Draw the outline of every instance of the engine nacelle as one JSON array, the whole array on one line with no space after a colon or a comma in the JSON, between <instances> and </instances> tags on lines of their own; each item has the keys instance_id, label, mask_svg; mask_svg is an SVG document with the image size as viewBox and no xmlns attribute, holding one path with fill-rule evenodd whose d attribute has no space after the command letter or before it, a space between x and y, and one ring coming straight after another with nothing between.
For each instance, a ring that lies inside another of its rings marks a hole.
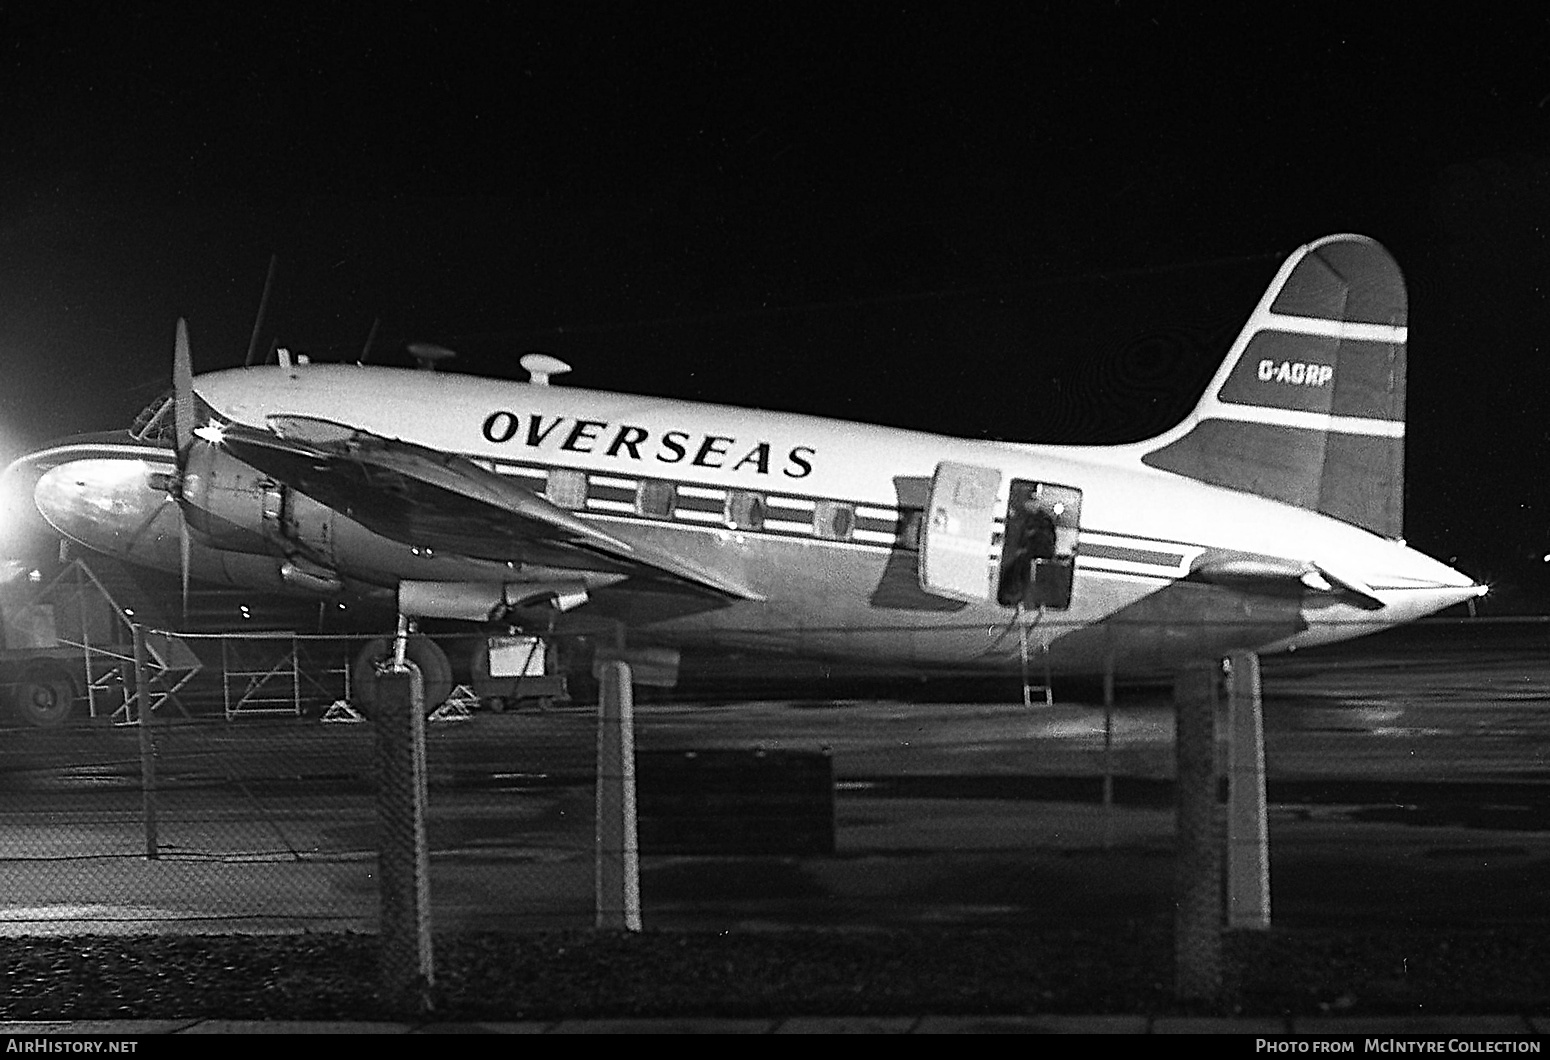
<instances>
[{"instance_id":1,"label":"engine nacelle","mask_svg":"<svg viewBox=\"0 0 1550 1060\"><path fill-rule=\"evenodd\" d=\"M195 443L187 457L181 487L184 515L191 529L207 544L215 548L253 553L270 553L274 550L265 532L267 511L277 516L284 503L282 488L250 466L236 459L216 445Z\"/></svg>"},{"instance_id":2,"label":"engine nacelle","mask_svg":"<svg viewBox=\"0 0 1550 1060\"><path fill-rule=\"evenodd\" d=\"M213 444L196 444L188 456L181 489L185 514L193 530L210 546L220 549L259 554L303 555L322 568L333 568L334 512L324 505L291 490Z\"/></svg>"}]
</instances>

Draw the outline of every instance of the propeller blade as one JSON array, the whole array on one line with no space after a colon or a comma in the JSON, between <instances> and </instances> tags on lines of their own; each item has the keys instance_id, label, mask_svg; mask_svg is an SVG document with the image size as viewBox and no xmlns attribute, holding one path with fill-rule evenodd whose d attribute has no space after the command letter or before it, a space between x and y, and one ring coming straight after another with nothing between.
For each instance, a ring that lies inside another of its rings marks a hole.
<instances>
[{"instance_id":1,"label":"propeller blade","mask_svg":"<svg viewBox=\"0 0 1550 1060\"><path fill-rule=\"evenodd\" d=\"M269 298L277 262L277 255L272 254L269 264L265 282L244 366L247 367L252 365Z\"/></svg>"},{"instance_id":2,"label":"propeller blade","mask_svg":"<svg viewBox=\"0 0 1550 1060\"><path fill-rule=\"evenodd\" d=\"M192 363L186 323L182 317L177 322L174 357L174 410L177 448L180 466L191 442L195 425Z\"/></svg>"},{"instance_id":3,"label":"propeller blade","mask_svg":"<svg viewBox=\"0 0 1550 1060\"><path fill-rule=\"evenodd\" d=\"M180 518L179 523L179 536L182 610L183 623L186 627L188 620L188 607L189 601L191 540L186 521Z\"/></svg>"}]
</instances>

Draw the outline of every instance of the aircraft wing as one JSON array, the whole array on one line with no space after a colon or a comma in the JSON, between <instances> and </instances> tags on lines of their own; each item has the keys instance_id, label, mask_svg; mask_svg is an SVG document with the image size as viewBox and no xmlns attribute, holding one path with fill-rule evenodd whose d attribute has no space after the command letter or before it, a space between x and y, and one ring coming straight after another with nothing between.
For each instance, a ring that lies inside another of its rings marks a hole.
<instances>
[{"instance_id":1,"label":"aircraft wing","mask_svg":"<svg viewBox=\"0 0 1550 1060\"><path fill-rule=\"evenodd\" d=\"M762 595L724 575L665 550L623 540L601 530L518 483L456 455L384 437L318 418L271 416L269 431L231 423L220 428L219 444L241 460L386 537L416 546L493 560L624 573L643 580L671 583L728 600L762 600Z\"/></svg>"}]
</instances>

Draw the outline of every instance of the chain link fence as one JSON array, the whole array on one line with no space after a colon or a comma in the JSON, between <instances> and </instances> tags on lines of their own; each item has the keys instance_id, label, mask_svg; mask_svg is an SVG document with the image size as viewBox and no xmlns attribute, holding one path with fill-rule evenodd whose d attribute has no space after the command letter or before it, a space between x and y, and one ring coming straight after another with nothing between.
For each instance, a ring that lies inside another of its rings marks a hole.
<instances>
[{"instance_id":1,"label":"chain link fence","mask_svg":"<svg viewBox=\"0 0 1550 1060\"><path fill-rule=\"evenodd\" d=\"M724 928L765 924L844 927L952 922L981 924L1063 915L1096 902L1138 914L1172 901L1164 860L1173 853L1173 714L1167 690L1124 689L1108 717L1097 689L1055 681L1054 706L1025 705L1014 677L997 697L961 702L813 698L731 702L643 688L636 702L642 900L646 928ZM8 722L0 737L0 933L376 931L380 920L374 726L355 698L363 638L285 636L170 638L166 656L199 660L188 673L164 666L152 681L149 764L142 753L131 674L97 672L98 702L78 696L73 719L50 728ZM431 910L436 932L586 928L595 924L597 709L591 698L479 696L449 641L450 685L425 722ZM1484 781L1541 765L1550 748L1550 653L1545 624L1425 626L1406 645L1266 660L1267 740L1273 795L1290 808L1296 784L1326 783L1353 769L1397 782ZM1295 806L1271 822L1283 837L1301 827ZM1449 729L1425 720L1430 709L1455 711ZM1545 799L1528 795L1530 814L1546 815Z\"/></svg>"},{"instance_id":2,"label":"chain link fence","mask_svg":"<svg viewBox=\"0 0 1550 1060\"><path fill-rule=\"evenodd\" d=\"M180 673L149 666L153 723L142 752L131 653L123 652L121 672L100 680L95 704L81 696L72 719L46 728L8 720L0 738L0 868L7 882L0 931L21 934L79 931L249 931L377 928L377 767L369 709L352 695L352 669L367 641L360 638L311 638L288 635L172 637L198 665ZM439 885L438 927L535 927L582 926L591 922L591 831L595 711L589 706L527 707L493 713L461 683L442 696L428 720L429 842Z\"/></svg>"}]
</instances>

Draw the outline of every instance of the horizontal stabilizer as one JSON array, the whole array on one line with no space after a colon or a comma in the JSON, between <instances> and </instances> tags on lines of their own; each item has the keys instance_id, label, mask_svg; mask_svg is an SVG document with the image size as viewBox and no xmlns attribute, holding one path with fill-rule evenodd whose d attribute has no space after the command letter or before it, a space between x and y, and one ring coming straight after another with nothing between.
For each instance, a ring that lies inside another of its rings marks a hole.
<instances>
[{"instance_id":1,"label":"horizontal stabilizer","mask_svg":"<svg viewBox=\"0 0 1550 1060\"><path fill-rule=\"evenodd\" d=\"M1351 575L1337 576L1324 564L1317 562L1306 563L1278 557L1254 556L1211 559L1199 564L1189 574L1192 580L1275 595L1312 593L1337 596L1366 610L1383 609L1386 605L1364 581Z\"/></svg>"},{"instance_id":2,"label":"horizontal stabilizer","mask_svg":"<svg viewBox=\"0 0 1550 1060\"><path fill-rule=\"evenodd\" d=\"M1387 606L1376 595L1375 591L1364 581L1350 573L1337 573L1326 563L1316 562L1312 565L1313 569L1305 578L1305 584L1317 589L1344 593L1349 598L1353 598L1363 609L1374 610Z\"/></svg>"}]
</instances>

